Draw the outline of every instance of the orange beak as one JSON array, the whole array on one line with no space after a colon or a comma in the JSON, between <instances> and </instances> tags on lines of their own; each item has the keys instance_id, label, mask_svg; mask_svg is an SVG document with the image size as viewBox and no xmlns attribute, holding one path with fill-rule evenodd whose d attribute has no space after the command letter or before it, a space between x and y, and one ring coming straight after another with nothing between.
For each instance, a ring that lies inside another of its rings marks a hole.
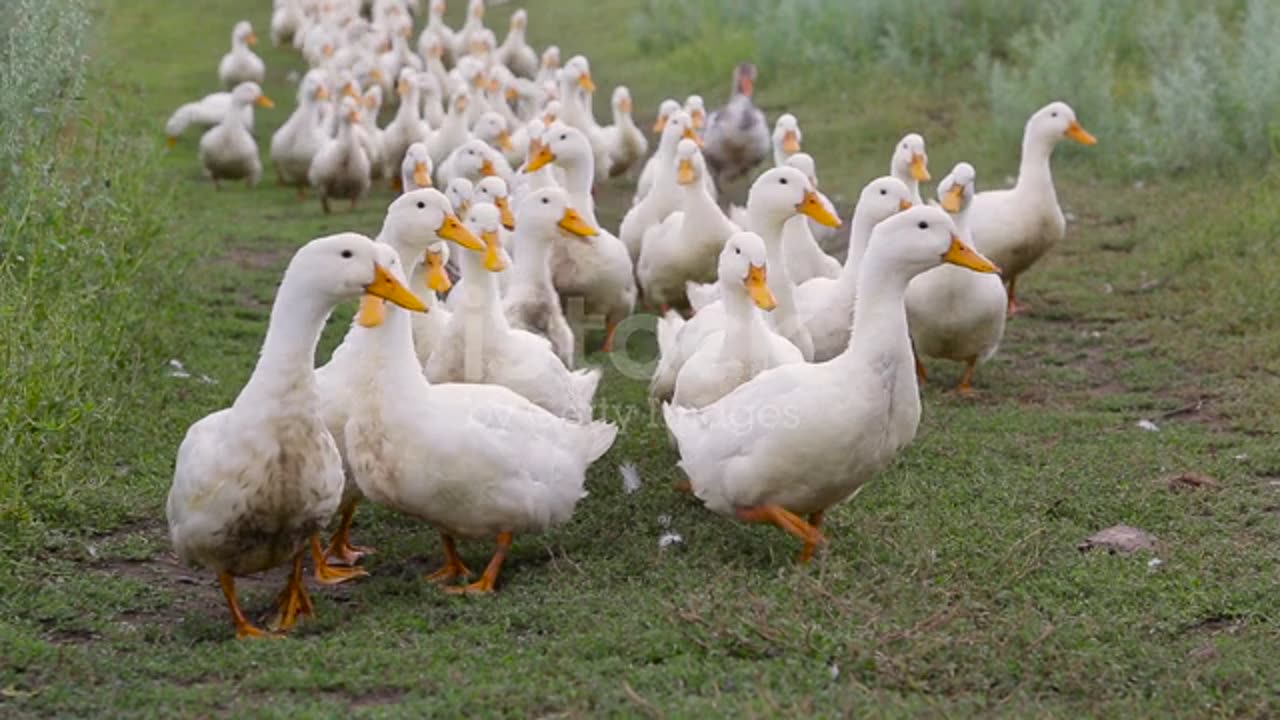
<instances>
[{"instance_id":1,"label":"orange beak","mask_svg":"<svg viewBox=\"0 0 1280 720\"><path fill-rule=\"evenodd\" d=\"M692 161L686 158L684 158L679 161L677 172L677 182L681 185L690 185L696 182L696 172Z\"/></svg>"},{"instance_id":2,"label":"orange beak","mask_svg":"<svg viewBox=\"0 0 1280 720\"><path fill-rule=\"evenodd\" d=\"M762 310L771 311L776 307L776 299L767 284L767 275L765 266L757 266L753 264L749 268L748 275L744 282L749 295L755 304Z\"/></svg>"},{"instance_id":3,"label":"orange beak","mask_svg":"<svg viewBox=\"0 0 1280 720\"><path fill-rule=\"evenodd\" d=\"M692 127L688 127L682 134L682 138L693 141L700 149L703 145L702 140L696 133Z\"/></svg>"},{"instance_id":4,"label":"orange beak","mask_svg":"<svg viewBox=\"0 0 1280 720\"><path fill-rule=\"evenodd\" d=\"M803 201L796 206L797 213L807 216L824 226L834 228L841 226L841 221L828 209L828 205L816 191L806 189Z\"/></svg>"},{"instance_id":5,"label":"orange beak","mask_svg":"<svg viewBox=\"0 0 1280 720\"><path fill-rule=\"evenodd\" d=\"M497 197L494 202L500 213L501 221L504 228L511 230L515 230L515 219L507 197Z\"/></svg>"},{"instance_id":6,"label":"orange beak","mask_svg":"<svg viewBox=\"0 0 1280 720\"><path fill-rule=\"evenodd\" d=\"M496 169L491 161L487 159L485 159L482 164L480 171L481 175L485 177L489 177L497 175Z\"/></svg>"},{"instance_id":7,"label":"orange beak","mask_svg":"<svg viewBox=\"0 0 1280 720\"><path fill-rule=\"evenodd\" d=\"M579 78L578 83L579 87L585 91L591 93L595 92L596 87L589 73L583 73Z\"/></svg>"},{"instance_id":8,"label":"orange beak","mask_svg":"<svg viewBox=\"0 0 1280 720\"><path fill-rule=\"evenodd\" d=\"M788 154L794 154L801 151L801 145L796 132L792 130L789 130L784 133L782 144L783 151Z\"/></svg>"},{"instance_id":9,"label":"orange beak","mask_svg":"<svg viewBox=\"0 0 1280 720\"><path fill-rule=\"evenodd\" d=\"M962 241L958 236L952 235L949 249L941 256L944 262L967 268L982 273L1000 273L1000 268Z\"/></svg>"},{"instance_id":10,"label":"orange beak","mask_svg":"<svg viewBox=\"0 0 1280 720\"><path fill-rule=\"evenodd\" d=\"M915 181L920 182L930 181L931 177L927 169L927 159L925 155L917 153L913 155L910 165L910 172L911 176Z\"/></svg>"},{"instance_id":11,"label":"orange beak","mask_svg":"<svg viewBox=\"0 0 1280 720\"><path fill-rule=\"evenodd\" d=\"M538 143L538 148L536 154L531 157L527 163L525 169L525 173L532 173L544 167L556 159L554 154L548 146Z\"/></svg>"},{"instance_id":12,"label":"orange beak","mask_svg":"<svg viewBox=\"0 0 1280 720\"><path fill-rule=\"evenodd\" d=\"M1065 136L1081 144L1089 146L1095 145L1097 141L1096 137L1084 129L1077 121L1073 120L1070 124L1065 132Z\"/></svg>"}]
</instances>

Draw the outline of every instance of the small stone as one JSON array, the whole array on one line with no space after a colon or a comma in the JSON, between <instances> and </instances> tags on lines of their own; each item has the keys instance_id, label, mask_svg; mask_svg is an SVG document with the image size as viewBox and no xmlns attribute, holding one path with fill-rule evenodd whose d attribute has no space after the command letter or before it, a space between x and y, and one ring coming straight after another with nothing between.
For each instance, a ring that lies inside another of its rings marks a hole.
<instances>
[{"instance_id":1,"label":"small stone","mask_svg":"<svg viewBox=\"0 0 1280 720\"><path fill-rule=\"evenodd\" d=\"M1143 530L1125 525L1117 525L1098 532L1088 538L1077 547L1082 553L1101 548L1113 553L1129 554L1140 550L1147 550L1154 551L1156 547L1156 538Z\"/></svg>"},{"instance_id":2,"label":"small stone","mask_svg":"<svg viewBox=\"0 0 1280 720\"><path fill-rule=\"evenodd\" d=\"M1146 419L1141 419L1136 424L1139 428L1149 432L1157 432L1161 429L1153 422Z\"/></svg>"}]
</instances>

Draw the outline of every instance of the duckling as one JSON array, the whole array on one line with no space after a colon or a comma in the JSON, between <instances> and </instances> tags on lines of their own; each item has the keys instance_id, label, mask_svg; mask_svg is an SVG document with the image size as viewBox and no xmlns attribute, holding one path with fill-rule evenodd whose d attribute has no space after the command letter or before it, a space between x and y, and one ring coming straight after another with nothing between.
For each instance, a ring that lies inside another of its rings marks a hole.
<instances>
[{"instance_id":1,"label":"duckling","mask_svg":"<svg viewBox=\"0 0 1280 720\"><path fill-rule=\"evenodd\" d=\"M286 122L271 136L270 155L282 184L292 184L296 186L299 200L304 199L307 182L307 174L314 156L328 139L321 127L320 108L329 99L324 72L312 70L305 75L299 85L297 101L299 106Z\"/></svg>"},{"instance_id":2,"label":"duckling","mask_svg":"<svg viewBox=\"0 0 1280 720\"><path fill-rule=\"evenodd\" d=\"M955 391L961 395L973 394L972 381L976 366L994 355L1002 338L1005 326L1007 297L1002 281L997 275L972 273L959 268L942 266L916 276L908 285L905 302L918 373L922 382L927 378L918 357L937 357L965 363L965 371ZM961 162L937 186L941 207L951 215L961 239L972 246L972 235L967 218L975 192L976 173L971 164Z\"/></svg>"},{"instance_id":3,"label":"duckling","mask_svg":"<svg viewBox=\"0 0 1280 720\"><path fill-rule=\"evenodd\" d=\"M797 347L771 329L759 312L774 310L776 301L767 284L766 248L760 236L750 232L738 232L730 236L719 255L718 272L720 291L726 309L724 329L706 338L680 370L677 378L672 403L680 407L700 408L711 404L765 370L785 364L805 362L803 356Z\"/></svg>"},{"instance_id":4,"label":"duckling","mask_svg":"<svg viewBox=\"0 0 1280 720\"><path fill-rule=\"evenodd\" d=\"M499 241L500 213L493 205L473 202L468 212L468 227L486 243L485 254L464 253L460 260L465 286L454 291L462 295L440 346L434 350L426 366L427 379L434 383L453 382L482 383L503 385L557 416L582 423L590 422L592 400L601 376L599 369L569 371L554 353L547 339L510 326L503 311L494 274L505 269L507 262Z\"/></svg>"},{"instance_id":5,"label":"duckling","mask_svg":"<svg viewBox=\"0 0 1280 720\"><path fill-rule=\"evenodd\" d=\"M220 80L224 87L231 89L245 82L262 83L265 75L265 67L262 61L250 48L258 42L252 26L248 21L240 21L234 26L231 36L231 49L220 61L218 71Z\"/></svg>"},{"instance_id":6,"label":"duckling","mask_svg":"<svg viewBox=\"0 0 1280 720\"><path fill-rule=\"evenodd\" d=\"M165 507L173 549L183 562L217 573L239 639L266 635L246 618L237 601L235 578L274 568L292 559L292 573L281 597L275 627L284 631L313 610L302 579L302 554L309 540L319 582L333 584L359 576L363 571L332 568L325 562L318 535L337 509L343 490L343 466L336 444L320 416L314 369L315 349L327 318L339 302L364 295L382 298L414 311L424 307L393 275L387 266L395 260L394 253L355 233L345 233L309 241L293 256L279 286L263 348L252 375L231 406L202 418L189 428L178 450L173 482Z\"/></svg>"},{"instance_id":7,"label":"duckling","mask_svg":"<svg viewBox=\"0 0 1280 720\"><path fill-rule=\"evenodd\" d=\"M732 92L726 105L710 115L706 132L704 154L717 186L722 188L749 173L769 156L770 134L764 113L754 106L752 99L757 70L754 64L745 62L738 65L734 71Z\"/></svg>"},{"instance_id":8,"label":"duckling","mask_svg":"<svg viewBox=\"0 0 1280 720\"><path fill-rule=\"evenodd\" d=\"M343 121L340 126L338 136L328 141L316 155L308 172L309 183L319 192L323 210L326 214L330 212L329 198L349 199L353 210L370 188L370 161L360 137L363 133L358 102L347 96L342 103Z\"/></svg>"},{"instance_id":9,"label":"duckling","mask_svg":"<svg viewBox=\"0 0 1280 720\"><path fill-rule=\"evenodd\" d=\"M711 405L694 411L667 404L662 410L669 430L675 436L684 470L694 495L713 511L745 522L773 524L804 542L798 562L807 562L824 539L820 526L826 512L846 499L883 469L914 439L922 410L912 360L903 296L910 278L948 261L978 272L995 272L994 266L956 236L953 223L941 209L918 206L887 219L875 228L860 270L850 346L838 357L827 363L793 363L766 370Z\"/></svg>"},{"instance_id":10,"label":"duckling","mask_svg":"<svg viewBox=\"0 0 1280 720\"><path fill-rule=\"evenodd\" d=\"M1054 102L1040 109L1029 118L1024 133L1021 162L1017 182L1012 189L982 192L976 195L968 217L977 247L1001 267L1008 290L1008 311L1011 316L1029 310L1030 306L1017 301L1015 292L1016 280L1065 235L1065 219L1057 199L1050 168L1050 158L1057 143L1066 138L1087 146L1096 145L1097 139L1080 125L1074 111L1066 103Z\"/></svg>"},{"instance_id":11,"label":"duckling","mask_svg":"<svg viewBox=\"0 0 1280 720\"><path fill-rule=\"evenodd\" d=\"M509 31L507 36L497 52L497 59L519 77L533 78L537 75L539 68L539 58L532 48L528 45L525 39L528 18L527 13L524 9L520 9L511 15Z\"/></svg>"},{"instance_id":12,"label":"duckling","mask_svg":"<svg viewBox=\"0 0 1280 720\"><path fill-rule=\"evenodd\" d=\"M907 185L912 193L912 201L914 205L920 205L922 201L918 183L931 180L927 167L927 156L923 137L915 133L910 133L902 138L896 146L891 161L890 174Z\"/></svg>"},{"instance_id":13,"label":"duckling","mask_svg":"<svg viewBox=\"0 0 1280 720\"><path fill-rule=\"evenodd\" d=\"M220 179L236 180L245 179L250 187L255 186L261 178L262 168L256 142L243 123L243 108L254 105L265 108L274 107L274 103L263 94L259 86L253 82L245 82L235 87L227 113L221 122L203 134L199 144L199 158L206 174L212 179L216 189L220 189Z\"/></svg>"},{"instance_id":14,"label":"duckling","mask_svg":"<svg viewBox=\"0 0 1280 720\"><path fill-rule=\"evenodd\" d=\"M552 247L559 242L576 242L596 236L599 232L570 207L568 194L558 188L546 188L532 193L521 202L516 225L517 242L521 249L510 287L504 298L504 314L513 328L529 331L548 339L554 352L570 370L575 366L574 337L565 317L552 279L551 268Z\"/></svg>"},{"instance_id":15,"label":"duckling","mask_svg":"<svg viewBox=\"0 0 1280 720\"><path fill-rule=\"evenodd\" d=\"M802 151L803 134L794 115L788 113L779 117L775 124L772 139L773 154L775 167L785 166L787 158Z\"/></svg>"}]
</instances>

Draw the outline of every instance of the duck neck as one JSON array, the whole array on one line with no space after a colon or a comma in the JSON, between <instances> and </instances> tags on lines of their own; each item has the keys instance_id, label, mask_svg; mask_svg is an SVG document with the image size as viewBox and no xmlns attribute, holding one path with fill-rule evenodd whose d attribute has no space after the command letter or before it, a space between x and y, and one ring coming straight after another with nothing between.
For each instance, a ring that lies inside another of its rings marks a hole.
<instances>
[{"instance_id":1,"label":"duck neck","mask_svg":"<svg viewBox=\"0 0 1280 720\"><path fill-rule=\"evenodd\" d=\"M237 100L234 96L228 105L226 114L223 119L223 123L232 127L243 126L242 118L244 117L244 111L250 104Z\"/></svg>"},{"instance_id":2,"label":"duck neck","mask_svg":"<svg viewBox=\"0 0 1280 720\"><path fill-rule=\"evenodd\" d=\"M550 266L551 248L551 239L522 229L526 226L522 224L517 226L514 245L519 248L519 257L512 268L513 280L523 282L544 290L554 289Z\"/></svg>"},{"instance_id":3,"label":"duck neck","mask_svg":"<svg viewBox=\"0 0 1280 720\"><path fill-rule=\"evenodd\" d=\"M754 309L751 301L740 282L725 281L721 280L719 284L725 311L724 338L722 349L724 357L741 357L735 350L758 335L753 332L756 325L762 321Z\"/></svg>"},{"instance_id":4,"label":"duck neck","mask_svg":"<svg viewBox=\"0 0 1280 720\"><path fill-rule=\"evenodd\" d=\"M475 252L463 252L461 260L461 269L464 280L461 310L473 316L482 314L486 319L486 327L507 327L508 323L502 310L497 274L484 268L483 263L483 253Z\"/></svg>"},{"instance_id":5,"label":"duck neck","mask_svg":"<svg viewBox=\"0 0 1280 720\"><path fill-rule=\"evenodd\" d=\"M421 91L411 83L408 92L401 97L401 101L396 116L396 122L413 124L421 122Z\"/></svg>"},{"instance_id":6,"label":"duck neck","mask_svg":"<svg viewBox=\"0 0 1280 720\"><path fill-rule=\"evenodd\" d=\"M412 383L425 384L422 368L414 349L411 320L407 310L388 304L382 324L375 328L361 328L357 346L360 350L357 385L366 392L355 394L366 402L379 402L384 394L367 391L380 387L395 396L387 399L392 402L402 402L404 389Z\"/></svg>"},{"instance_id":7,"label":"duck neck","mask_svg":"<svg viewBox=\"0 0 1280 720\"><path fill-rule=\"evenodd\" d=\"M783 320L794 311L793 283L786 263L782 237L785 224L791 215L781 218L748 207L749 224L763 239L766 249L768 268L767 284L777 301L778 320Z\"/></svg>"},{"instance_id":8,"label":"duck neck","mask_svg":"<svg viewBox=\"0 0 1280 720\"><path fill-rule=\"evenodd\" d=\"M909 191L913 204L918 205L922 203L922 199L920 194L918 181L912 175L909 168L900 168L895 165L891 170L891 176L899 180L906 186Z\"/></svg>"},{"instance_id":9,"label":"duck neck","mask_svg":"<svg viewBox=\"0 0 1280 720\"><path fill-rule=\"evenodd\" d=\"M910 364L911 349L907 327L905 296L908 278L879 262L873 254L864 258L859 270L853 320L849 344L840 357L840 361L862 367L885 362L887 346L891 359Z\"/></svg>"},{"instance_id":10,"label":"duck neck","mask_svg":"<svg viewBox=\"0 0 1280 720\"><path fill-rule=\"evenodd\" d=\"M564 187L569 194L573 208L592 224L598 227L591 190L594 179L594 159L589 152L568 162L560 163L565 175Z\"/></svg>"},{"instance_id":11,"label":"duck neck","mask_svg":"<svg viewBox=\"0 0 1280 720\"><path fill-rule=\"evenodd\" d=\"M273 405L281 404L288 409L291 403L281 403L285 398L298 403L315 398L314 366L316 345L333 306L293 283L286 274L273 305L267 331L258 361L250 379L237 398L236 403L261 403L269 399Z\"/></svg>"},{"instance_id":12,"label":"duck neck","mask_svg":"<svg viewBox=\"0 0 1280 720\"><path fill-rule=\"evenodd\" d=\"M1028 129L1023 139L1019 172L1015 187L1015 191L1049 195L1053 197L1056 204L1056 196L1051 172L1050 161L1055 143L1033 134Z\"/></svg>"},{"instance_id":13,"label":"duck neck","mask_svg":"<svg viewBox=\"0 0 1280 720\"><path fill-rule=\"evenodd\" d=\"M859 270L866 253L871 232L876 222L866 213L859 213L855 210L853 218L847 257L838 279L839 287L848 302L852 302L856 289Z\"/></svg>"}]
</instances>

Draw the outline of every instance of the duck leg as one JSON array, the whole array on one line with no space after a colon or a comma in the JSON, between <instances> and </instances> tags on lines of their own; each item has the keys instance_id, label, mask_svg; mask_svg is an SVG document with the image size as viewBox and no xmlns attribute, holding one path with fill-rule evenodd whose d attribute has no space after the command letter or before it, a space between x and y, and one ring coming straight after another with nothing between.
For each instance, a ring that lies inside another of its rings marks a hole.
<instances>
[{"instance_id":1,"label":"duck leg","mask_svg":"<svg viewBox=\"0 0 1280 720\"><path fill-rule=\"evenodd\" d=\"M393 192L398 193L402 193L403 187L402 178L398 177L393 177L390 182L390 185Z\"/></svg>"},{"instance_id":2,"label":"duck leg","mask_svg":"<svg viewBox=\"0 0 1280 720\"><path fill-rule=\"evenodd\" d=\"M445 565L438 570L425 576L424 579L433 582L448 582L460 577L466 579L473 575L472 571L466 567L457 553L454 538L450 535L441 532L441 538L445 556Z\"/></svg>"},{"instance_id":3,"label":"duck leg","mask_svg":"<svg viewBox=\"0 0 1280 720\"><path fill-rule=\"evenodd\" d=\"M806 541L797 561L800 564L807 564L812 558L818 543ZM819 530L824 517L824 511L818 511L811 514L809 518L809 523L815 531Z\"/></svg>"},{"instance_id":4,"label":"duck leg","mask_svg":"<svg viewBox=\"0 0 1280 720\"><path fill-rule=\"evenodd\" d=\"M325 214L330 214L331 212L330 206L327 195L322 190L321 199L322 209Z\"/></svg>"},{"instance_id":5,"label":"duck leg","mask_svg":"<svg viewBox=\"0 0 1280 720\"><path fill-rule=\"evenodd\" d=\"M335 585L369 574L362 568L342 568L329 565L326 560L325 553L320 544L319 534L311 536L310 544L312 560L315 567L314 574L315 580L322 585Z\"/></svg>"},{"instance_id":6,"label":"duck leg","mask_svg":"<svg viewBox=\"0 0 1280 720\"><path fill-rule=\"evenodd\" d=\"M497 548L480 579L468 585L447 587L446 592L453 594L485 594L494 592L497 578L504 562L513 539L513 533L506 531L499 534L497 538Z\"/></svg>"},{"instance_id":7,"label":"duck leg","mask_svg":"<svg viewBox=\"0 0 1280 720\"><path fill-rule=\"evenodd\" d=\"M915 370L917 375L918 381L922 384L926 383L928 378L926 368L922 363L917 353L915 353L913 348L913 357L915 365Z\"/></svg>"},{"instance_id":8,"label":"duck leg","mask_svg":"<svg viewBox=\"0 0 1280 720\"><path fill-rule=\"evenodd\" d=\"M297 199L300 203L306 200L306 194L305 185L298 183L296 193Z\"/></svg>"},{"instance_id":9,"label":"duck leg","mask_svg":"<svg viewBox=\"0 0 1280 720\"><path fill-rule=\"evenodd\" d=\"M1017 278L1012 276L1007 285L1008 303L1007 316L1010 317L1030 312L1031 305L1024 303L1019 303L1016 299L1015 287Z\"/></svg>"},{"instance_id":10,"label":"duck leg","mask_svg":"<svg viewBox=\"0 0 1280 720\"><path fill-rule=\"evenodd\" d=\"M237 639L264 637L270 637L270 634L252 625L244 615L239 605L235 588L235 582L233 576L227 572L221 572L218 579L231 613Z\"/></svg>"},{"instance_id":11,"label":"duck leg","mask_svg":"<svg viewBox=\"0 0 1280 720\"><path fill-rule=\"evenodd\" d=\"M350 541L350 530L356 508L359 503L359 497L349 500L341 509L341 521L338 529L332 538L326 554L326 560L335 565L354 566L363 556L375 553L374 548L352 545Z\"/></svg>"},{"instance_id":12,"label":"duck leg","mask_svg":"<svg viewBox=\"0 0 1280 720\"><path fill-rule=\"evenodd\" d=\"M976 367L977 357L967 359L965 370L960 381L954 390L955 393L964 397L970 397L976 392L972 386L972 382Z\"/></svg>"},{"instance_id":13,"label":"duck leg","mask_svg":"<svg viewBox=\"0 0 1280 720\"><path fill-rule=\"evenodd\" d=\"M825 539L817 528L798 516L778 505L763 505L758 507L742 508L737 509L737 517L744 522L772 524L799 539L807 544L811 543L815 545L824 543Z\"/></svg>"},{"instance_id":14,"label":"duck leg","mask_svg":"<svg viewBox=\"0 0 1280 720\"><path fill-rule=\"evenodd\" d=\"M602 348L602 352L609 353L613 352L614 346L614 338L619 322L617 319L609 319L606 323L606 335Z\"/></svg>"},{"instance_id":15,"label":"duck leg","mask_svg":"<svg viewBox=\"0 0 1280 720\"><path fill-rule=\"evenodd\" d=\"M303 551L299 550L294 556L293 567L287 586L277 599L278 613L276 617L269 626L272 631L286 631L293 628L300 616L314 616L314 606L303 582Z\"/></svg>"}]
</instances>

